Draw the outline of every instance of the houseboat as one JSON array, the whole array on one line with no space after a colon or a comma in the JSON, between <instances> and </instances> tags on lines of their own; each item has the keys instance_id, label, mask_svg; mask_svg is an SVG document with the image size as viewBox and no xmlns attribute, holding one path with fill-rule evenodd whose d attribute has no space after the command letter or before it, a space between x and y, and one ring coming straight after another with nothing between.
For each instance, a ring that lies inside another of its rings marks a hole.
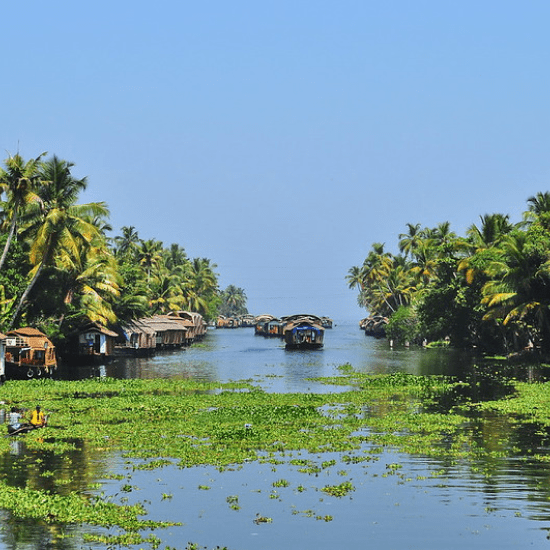
<instances>
[{"instance_id":1,"label":"houseboat","mask_svg":"<svg viewBox=\"0 0 550 550\"><path fill-rule=\"evenodd\" d=\"M28 379L36 377L48 376L52 376L57 367L55 348L50 340L40 331L34 328L29 327L26 327L15 330L9 331L6 336L5 345L5 375L7 379Z\"/></svg>"},{"instance_id":2,"label":"houseboat","mask_svg":"<svg viewBox=\"0 0 550 550\"><path fill-rule=\"evenodd\" d=\"M315 349L323 347L324 335L325 329L321 324L305 317L287 321L284 327L284 334L285 344L287 349Z\"/></svg>"},{"instance_id":3,"label":"houseboat","mask_svg":"<svg viewBox=\"0 0 550 550\"><path fill-rule=\"evenodd\" d=\"M115 342L119 335L115 332L95 322L91 322L82 326L70 336L67 348L62 354L62 358L64 363L69 361L76 364L83 365L87 365L103 363L113 358Z\"/></svg>"}]
</instances>

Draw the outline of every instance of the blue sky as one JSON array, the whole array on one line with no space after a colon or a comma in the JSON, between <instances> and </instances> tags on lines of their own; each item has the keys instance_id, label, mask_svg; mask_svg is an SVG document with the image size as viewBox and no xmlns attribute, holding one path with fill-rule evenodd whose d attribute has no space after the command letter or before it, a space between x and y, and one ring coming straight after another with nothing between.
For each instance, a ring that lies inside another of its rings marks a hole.
<instances>
[{"instance_id":1,"label":"blue sky","mask_svg":"<svg viewBox=\"0 0 550 550\"><path fill-rule=\"evenodd\" d=\"M52 0L45 2L4 2L0 43L3 54L0 112L0 148L30 158L45 150L75 163L74 175L90 179L84 201L107 201L115 234L124 226L134 225L142 238L181 243L191 257L207 257L217 264L222 288L232 283L245 289L251 313L285 314L307 312L356 321L366 314L356 306L356 293L348 289L344 279L350 266L361 264L373 242L384 242L392 252L407 222L431 227L447 219L460 235L483 214L501 212L518 222L528 197L547 189L550 175L550 43L548 2L409 0L273 1L117 1L73 2Z\"/></svg>"}]
</instances>

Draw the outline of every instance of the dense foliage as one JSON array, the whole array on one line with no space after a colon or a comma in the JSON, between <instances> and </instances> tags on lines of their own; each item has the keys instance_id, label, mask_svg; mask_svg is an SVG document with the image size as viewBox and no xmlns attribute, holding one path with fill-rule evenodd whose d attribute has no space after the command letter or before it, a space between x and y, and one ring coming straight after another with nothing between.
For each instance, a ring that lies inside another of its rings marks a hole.
<instances>
[{"instance_id":1,"label":"dense foliage","mask_svg":"<svg viewBox=\"0 0 550 550\"><path fill-rule=\"evenodd\" d=\"M353 266L346 277L350 287L359 289L358 302L372 314L390 317L388 328L392 338L419 342L448 339L454 346L475 347L484 350L514 352L527 348L538 349L547 354L550 348L550 192L541 193L527 199L528 207L521 222L512 225L507 214L490 214L481 216L479 225L472 224L462 238L451 231L449 222L445 222L432 229L417 224L407 224L407 231L399 235L398 254L387 253L383 244L375 243L361 266Z\"/></svg>"},{"instance_id":2,"label":"dense foliage","mask_svg":"<svg viewBox=\"0 0 550 550\"><path fill-rule=\"evenodd\" d=\"M110 237L112 229L108 222L109 210L104 202L79 203L79 194L88 187L86 178L78 179L73 174L73 164L55 156L46 159L44 154L27 161L17 154L6 159L0 171L0 274L0 332L24 325L36 326L57 340L84 322L93 321L112 328L131 319L178 310L198 311L207 319L215 318L220 301L216 265L206 258L188 258L183 247L177 243L166 248L160 240L140 238L134 227L122 227L120 236Z\"/></svg>"},{"instance_id":3,"label":"dense foliage","mask_svg":"<svg viewBox=\"0 0 550 550\"><path fill-rule=\"evenodd\" d=\"M221 294L221 302L219 308L219 314L228 317L235 317L249 314L246 305L247 298L244 290L233 285L229 285Z\"/></svg>"}]
</instances>

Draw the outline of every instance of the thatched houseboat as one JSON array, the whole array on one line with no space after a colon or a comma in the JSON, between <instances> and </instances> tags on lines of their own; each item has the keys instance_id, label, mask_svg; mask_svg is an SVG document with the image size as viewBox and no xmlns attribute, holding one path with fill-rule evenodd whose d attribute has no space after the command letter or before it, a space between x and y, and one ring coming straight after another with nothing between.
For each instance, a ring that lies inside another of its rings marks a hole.
<instances>
[{"instance_id":1,"label":"thatched houseboat","mask_svg":"<svg viewBox=\"0 0 550 550\"><path fill-rule=\"evenodd\" d=\"M287 349L313 349L323 347L324 341L324 328L321 323L313 320L309 316L305 317L300 317L290 316L293 318L286 321L284 328L284 334L285 344Z\"/></svg>"},{"instance_id":2,"label":"thatched houseboat","mask_svg":"<svg viewBox=\"0 0 550 550\"><path fill-rule=\"evenodd\" d=\"M233 317L228 317L220 315L217 319L216 324L216 328L237 328L241 326L241 322L240 319Z\"/></svg>"},{"instance_id":3,"label":"thatched houseboat","mask_svg":"<svg viewBox=\"0 0 550 550\"><path fill-rule=\"evenodd\" d=\"M29 327L26 327L10 331L6 334L5 345L6 349L5 356L5 375L7 379L24 379L45 376L51 376L57 368L57 360L54 346L47 336L37 329Z\"/></svg>"},{"instance_id":4,"label":"thatched houseboat","mask_svg":"<svg viewBox=\"0 0 550 550\"><path fill-rule=\"evenodd\" d=\"M110 330L98 323L90 322L82 327L69 337L69 343L63 353L63 362L68 361L80 364L88 364L103 363L114 357L114 349L116 340L119 335L115 332Z\"/></svg>"},{"instance_id":5,"label":"thatched houseboat","mask_svg":"<svg viewBox=\"0 0 550 550\"><path fill-rule=\"evenodd\" d=\"M380 315L376 315L374 316L366 317L360 321L360 328L364 330L365 334L369 336L373 336L378 338L382 338L386 336L386 327L388 323L388 318Z\"/></svg>"},{"instance_id":6,"label":"thatched houseboat","mask_svg":"<svg viewBox=\"0 0 550 550\"><path fill-rule=\"evenodd\" d=\"M122 355L137 355L141 356L152 355L156 349L156 331L147 323L147 319L141 319L139 320L133 320L123 327L123 337L118 339L114 350L115 354Z\"/></svg>"},{"instance_id":7,"label":"thatched houseboat","mask_svg":"<svg viewBox=\"0 0 550 550\"><path fill-rule=\"evenodd\" d=\"M239 321L240 319L240 326L245 327L254 327L255 325L255 318L253 315L249 314L245 314L245 315L240 316Z\"/></svg>"},{"instance_id":8,"label":"thatched houseboat","mask_svg":"<svg viewBox=\"0 0 550 550\"><path fill-rule=\"evenodd\" d=\"M268 314L264 314L256 317L255 326L255 335L261 335L267 337L281 337L281 333L282 323L281 319L280 319Z\"/></svg>"},{"instance_id":9,"label":"thatched houseboat","mask_svg":"<svg viewBox=\"0 0 550 550\"><path fill-rule=\"evenodd\" d=\"M166 315L157 315L143 321L151 327L155 332L155 341L157 349L164 349L181 347L187 343L187 328L182 324Z\"/></svg>"},{"instance_id":10,"label":"thatched houseboat","mask_svg":"<svg viewBox=\"0 0 550 550\"><path fill-rule=\"evenodd\" d=\"M331 318L324 316L326 317L321 317L321 322L322 326L326 329L332 329L333 325L333 321Z\"/></svg>"},{"instance_id":11,"label":"thatched houseboat","mask_svg":"<svg viewBox=\"0 0 550 550\"><path fill-rule=\"evenodd\" d=\"M207 325L202 315L196 312L182 311L175 311L167 314L167 316L183 324L187 327L187 335L189 343L191 343L196 340L201 339L205 336L207 329Z\"/></svg>"}]
</instances>

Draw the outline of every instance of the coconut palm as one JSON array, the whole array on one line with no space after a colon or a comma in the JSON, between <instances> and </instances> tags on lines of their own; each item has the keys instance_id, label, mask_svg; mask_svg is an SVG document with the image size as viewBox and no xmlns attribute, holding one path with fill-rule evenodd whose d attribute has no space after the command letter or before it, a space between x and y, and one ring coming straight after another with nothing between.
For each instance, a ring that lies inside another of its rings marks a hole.
<instances>
[{"instance_id":1,"label":"coconut palm","mask_svg":"<svg viewBox=\"0 0 550 550\"><path fill-rule=\"evenodd\" d=\"M97 227L89 221L97 216L108 217L108 210L105 203L94 202L80 205L76 204L80 192L86 188L87 183L86 178L78 179L71 174L73 164L54 156L39 166L39 176L42 182L38 193L41 200L41 207L34 210L34 216L26 231L31 241L29 257L32 268L29 274L29 282L19 301L10 321L10 327L19 314L40 275L45 267L53 264L55 258L61 254L66 254L75 258L80 254L80 247L89 245L93 240L101 237Z\"/></svg>"},{"instance_id":2,"label":"coconut palm","mask_svg":"<svg viewBox=\"0 0 550 550\"><path fill-rule=\"evenodd\" d=\"M247 298L244 289L237 287L233 285L229 285L223 292L221 296L222 302L220 307L220 311L223 315L230 316L235 316L247 314L248 312L246 305Z\"/></svg>"},{"instance_id":3,"label":"coconut palm","mask_svg":"<svg viewBox=\"0 0 550 550\"><path fill-rule=\"evenodd\" d=\"M0 192L7 194L7 199L6 206L7 214L6 218L9 223L8 235L0 261L0 272L3 267L16 230L19 217L23 208L34 202L39 202L40 198L36 192L40 180L39 169L38 171L40 159L46 154L44 153L35 158L25 162L22 157L18 154L9 157L5 162L5 169L0 169Z\"/></svg>"},{"instance_id":4,"label":"coconut palm","mask_svg":"<svg viewBox=\"0 0 550 550\"><path fill-rule=\"evenodd\" d=\"M172 243L170 248L164 251L164 256L165 264L168 269L173 270L179 267L183 266L189 262L187 255L184 248L178 244Z\"/></svg>"},{"instance_id":5,"label":"coconut palm","mask_svg":"<svg viewBox=\"0 0 550 550\"><path fill-rule=\"evenodd\" d=\"M550 192L539 192L534 196L529 197L527 201L528 205L528 209L524 214L524 223L528 226L536 221L548 230L550 229Z\"/></svg>"},{"instance_id":6,"label":"coconut palm","mask_svg":"<svg viewBox=\"0 0 550 550\"><path fill-rule=\"evenodd\" d=\"M483 303L489 307L486 319L501 319L504 326L513 324L528 331L530 339L540 338L543 344L549 347L550 323L550 255L548 251L550 244L548 237L545 242L537 242L538 237L528 232L516 231L505 237L501 245L501 256L489 264L486 271L490 279L483 287Z\"/></svg>"},{"instance_id":7,"label":"coconut palm","mask_svg":"<svg viewBox=\"0 0 550 550\"><path fill-rule=\"evenodd\" d=\"M149 303L152 314L159 313L167 313L170 311L176 311L182 309L185 305L185 299L181 287L181 282L178 276L170 273L167 269L163 268L155 271L152 276L149 287L150 297Z\"/></svg>"},{"instance_id":8,"label":"coconut palm","mask_svg":"<svg viewBox=\"0 0 550 550\"><path fill-rule=\"evenodd\" d=\"M410 272L416 275L418 283L427 284L436 276L438 263L437 252L433 246L433 241L428 240L421 242L415 252L415 260Z\"/></svg>"},{"instance_id":9,"label":"coconut palm","mask_svg":"<svg viewBox=\"0 0 550 550\"><path fill-rule=\"evenodd\" d=\"M509 220L509 215L496 214L486 214L480 217L481 223L480 228L473 223L467 230L467 235L469 239L476 248L487 248L499 242L504 235L508 234L512 231L513 227Z\"/></svg>"},{"instance_id":10,"label":"coconut palm","mask_svg":"<svg viewBox=\"0 0 550 550\"><path fill-rule=\"evenodd\" d=\"M188 308L207 316L211 309L209 305L213 299L217 296L218 290L217 276L214 270L217 266L206 258L194 258L190 263L187 270L187 278L185 284L182 285L183 292L188 304Z\"/></svg>"},{"instance_id":11,"label":"coconut palm","mask_svg":"<svg viewBox=\"0 0 550 550\"><path fill-rule=\"evenodd\" d=\"M539 192L534 196L532 196L527 199L528 207L528 212L530 212L536 216L539 216L544 213L550 213L550 192Z\"/></svg>"},{"instance_id":12,"label":"coconut palm","mask_svg":"<svg viewBox=\"0 0 550 550\"><path fill-rule=\"evenodd\" d=\"M140 241L139 235L134 226L123 226L121 229L123 235L114 237L115 249L115 255L118 257L123 257L127 255L130 255L137 250L138 245Z\"/></svg>"},{"instance_id":13,"label":"coconut palm","mask_svg":"<svg viewBox=\"0 0 550 550\"><path fill-rule=\"evenodd\" d=\"M162 262L162 250L163 252L162 242L152 239L147 240L141 240L136 252L139 263L146 274L148 284L150 282L152 270Z\"/></svg>"},{"instance_id":14,"label":"coconut palm","mask_svg":"<svg viewBox=\"0 0 550 550\"><path fill-rule=\"evenodd\" d=\"M87 246L83 243L79 250L79 256L74 256L62 251L56 261L56 267L61 270L64 289L64 304L69 307L73 306L77 303L77 314L93 322L98 322L103 325L107 325L116 321L116 316L113 311L112 306L113 300L119 297L119 276L116 261L102 240L95 245ZM64 320L62 315L59 325Z\"/></svg>"},{"instance_id":15,"label":"coconut palm","mask_svg":"<svg viewBox=\"0 0 550 550\"><path fill-rule=\"evenodd\" d=\"M404 252L406 257L413 256L420 243L424 238L424 234L419 223L415 224L407 223L408 232L406 233L399 234L399 248L400 252Z\"/></svg>"}]
</instances>

